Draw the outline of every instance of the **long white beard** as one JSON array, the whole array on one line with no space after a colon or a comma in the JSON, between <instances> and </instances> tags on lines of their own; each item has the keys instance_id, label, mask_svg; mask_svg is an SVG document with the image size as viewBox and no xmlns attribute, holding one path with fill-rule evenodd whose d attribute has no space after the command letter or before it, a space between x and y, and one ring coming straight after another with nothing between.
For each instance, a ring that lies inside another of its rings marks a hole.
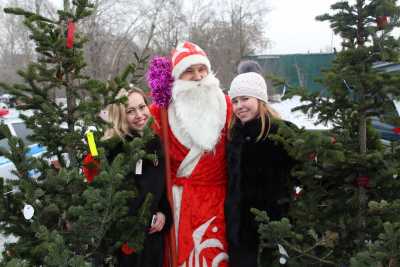
<instances>
[{"instance_id":1,"label":"long white beard","mask_svg":"<svg viewBox=\"0 0 400 267\"><path fill-rule=\"evenodd\" d=\"M172 101L168 109L169 121L172 131L177 139L189 149L194 145L203 150L210 151L215 147L219 140L221 132L224 127L226 119L226 110L227 110L225 97L219 86L219 80L211 73L200 81L192 81L176 80L172 89Z\"/></svg>"}]
</instances>

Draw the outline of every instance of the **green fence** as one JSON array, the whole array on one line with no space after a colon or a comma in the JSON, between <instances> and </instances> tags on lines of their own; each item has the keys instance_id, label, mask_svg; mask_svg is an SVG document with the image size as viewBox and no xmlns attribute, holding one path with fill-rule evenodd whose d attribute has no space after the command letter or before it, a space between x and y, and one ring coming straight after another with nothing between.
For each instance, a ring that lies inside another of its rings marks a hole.
<instances>
[{"instance_id":1,"label":"green fence","mask_svg":"<svg viewBox=\"0 0 400 267\"><path fill-rule=\"evenodd\" d=\"M330 68L335 55L331 53L321 53L317 54L301 54L279 55L259 55L246 57L256 61L263 67L265 74L272 74L282 78L291 86L302 86L313 92L323 90L322 85L315 80L322 78L321 74L321 70Z\"/></svg>"}]
</instances>

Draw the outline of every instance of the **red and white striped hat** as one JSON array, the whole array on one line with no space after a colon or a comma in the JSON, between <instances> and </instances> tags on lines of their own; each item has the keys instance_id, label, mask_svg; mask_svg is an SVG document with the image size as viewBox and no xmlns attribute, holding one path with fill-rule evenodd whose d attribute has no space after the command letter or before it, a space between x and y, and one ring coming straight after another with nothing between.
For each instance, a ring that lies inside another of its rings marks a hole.
<instances>
[{"instance_id":1,"label":"red and white striped hat","mask_svg":"<svg viewBox=\"0 0 400 267\"><path fill-rule=\"evenodd\" d=\"M210 62L205 52L197 45L190 42L186 41L179 44L172 52L172 62L173 66L172 75L174 79L178 79L185 70L189 67L196 64L203 64L207 67L209 72L211 71L211 67Z\"/></svg>"}]
</instances>

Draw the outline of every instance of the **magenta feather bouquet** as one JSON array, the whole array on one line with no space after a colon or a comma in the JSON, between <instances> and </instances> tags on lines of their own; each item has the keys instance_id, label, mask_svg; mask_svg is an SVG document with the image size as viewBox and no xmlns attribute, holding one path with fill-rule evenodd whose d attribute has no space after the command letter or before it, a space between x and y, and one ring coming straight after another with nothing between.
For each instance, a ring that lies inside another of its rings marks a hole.
<instances>
[{"instance_id":1,"label":"magenta feather bouquet","mask_svg":"<svg viewBox=\"0 0 400 267\"><path fill-rule=\"evenodd\" d=\"M167 107L171 99L173 79L172 76L172 63L170 59L166 57L157 56L150 61L149 66L146 77L149 86L151 90L151 96L155 104L160 107L165 108Z\"/></svg>"}]
</instances>

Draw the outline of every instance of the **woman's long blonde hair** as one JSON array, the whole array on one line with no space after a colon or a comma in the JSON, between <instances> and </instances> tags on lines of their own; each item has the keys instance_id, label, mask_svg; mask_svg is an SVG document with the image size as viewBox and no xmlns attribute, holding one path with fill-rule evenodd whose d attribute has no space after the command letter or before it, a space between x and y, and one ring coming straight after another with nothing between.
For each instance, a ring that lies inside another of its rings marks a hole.
<instances>
[{"instance_id":1,"label":"woman's long blonde hair","mask_svg":"<svg viewBox=\"0 0 400 267\"><path fill-rule=\"evenodd\" d=\"M118 136L123 139L126 135L131 135L131 131L128 125L126 117L126 103L120 103L116 104L110 104L106 109L108 113L108 122L112 124L112 127L106 130L102 139L104 140L109 139L113 137ZM136 93L140 94L143 98L146 105L148 106L148 100L145 94L141 88L133 87L128 90L123 88L117 93L116 99L120 99L124 97L129 97L132 93Z\"/></svg>"},{"instance_id":2,"label":"woman's long blonde hair","mask_svg":"<svg viewBox=\"0 0 400 267\"><path fill-rule=\"evenodd\" d=\"M261 127L259 135L258 135L256 140L257 142L263 139L267 138L271 125L271 117L275 119L281 119L281 117L279 113L273 108L268 104L261 100L257 99L258 101L258 116L260 117L261 123ZM231 140L232 138L232 133L234 126L235 128L236 123L240 123L240 121L233 113L230 121L228 138Z\"/></svg>"}]
</instances>

